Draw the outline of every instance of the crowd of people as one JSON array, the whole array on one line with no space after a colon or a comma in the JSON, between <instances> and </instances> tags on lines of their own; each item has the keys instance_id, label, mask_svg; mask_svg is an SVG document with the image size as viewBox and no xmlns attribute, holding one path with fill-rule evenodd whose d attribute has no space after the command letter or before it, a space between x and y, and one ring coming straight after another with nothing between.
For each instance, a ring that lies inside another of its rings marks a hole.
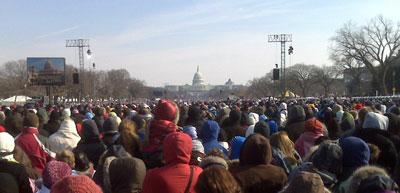
<instances>
[{"instance_id":1,"label":"crowd of people","mask_svg":"<svg viewBox=\"0 0 400 193\"><path fill-rule=\"evenodd\" d=\"M33 104L6 106L1 107L0 116L0 193L100 193L279 193L380 193L399 192L398 184L400 180L400 105L397 101L320 99L306 100L278 100L274 99L207 101L175 101L163 99L146 103L130 104L109 104L51 105L44 107Z\"/></svg>"}]
</instances>

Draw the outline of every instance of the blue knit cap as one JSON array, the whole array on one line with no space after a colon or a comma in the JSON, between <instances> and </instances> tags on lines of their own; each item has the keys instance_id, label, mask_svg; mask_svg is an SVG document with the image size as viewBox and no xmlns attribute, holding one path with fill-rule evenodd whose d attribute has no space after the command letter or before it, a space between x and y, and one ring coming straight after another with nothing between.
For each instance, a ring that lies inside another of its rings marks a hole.
<instances>
[{"instance_id":1,"label":"blue knit cap","mask_svg":"<svg viewBox=\"0 0 400 193\"><path fill-rule=\"evenodd\" d=\"M357 168L361 166L366 165L369 163L370 155L370 151L368 146L366 142L365 143L362 139L355 137L345 137L347 138L342 138L338 141L342 149L343 153L343 166L346 167L353 168Z\"/></svg>"}]
</instances>

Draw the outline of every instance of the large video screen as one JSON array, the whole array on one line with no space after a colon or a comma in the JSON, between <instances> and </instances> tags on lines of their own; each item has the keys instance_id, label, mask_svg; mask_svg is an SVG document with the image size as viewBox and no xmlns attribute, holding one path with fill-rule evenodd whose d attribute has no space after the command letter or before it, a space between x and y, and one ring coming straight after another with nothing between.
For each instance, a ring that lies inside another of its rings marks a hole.
<instances>
[{"instance_id":1,"label":"large video screen","mask_svg":"<svg viewBox=\"0 0 400 193\"><path fill-rule=\"evenodd\" d=\"M28 57L27 60L28 82L29 81L31 85L65 85L65 58L58 58L52 57L48 58L42 57Z\"/></svg>"}]
</instances>

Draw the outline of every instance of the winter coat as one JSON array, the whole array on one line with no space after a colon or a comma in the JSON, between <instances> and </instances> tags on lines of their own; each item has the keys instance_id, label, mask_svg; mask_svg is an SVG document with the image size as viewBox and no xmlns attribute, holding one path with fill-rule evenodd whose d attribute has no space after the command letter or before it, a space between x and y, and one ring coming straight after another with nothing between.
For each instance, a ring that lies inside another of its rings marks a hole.
<instances>
[{"instance_id":1,"label":"winter coat","mask_svg":"<svg viewBox=\"0 0 400 193\"><path fill-rule=\"evenodd\" d=\"M7 173L13 176L18 184L19 190L20 193L32 193L32 189L30 185L29 178L24 166L21 164L15 162L4 160L0 160L0 172L3 173Z\"/></svg>"},{"instance_id":2,"label":"winter coat","mask_svg":"<svg viewBox=\"0 0 400 193\"><path fill-rule=\"evenodd\" d=\"M304 133L300 135L299 139L296 141L295 146L296 151L299 153L301 157L305 157L308 153L311 148L315 145L315 140L322 136L323 136L323 132L324 128L323 129L323 124L315 118L308 119L305 123Z\"/></svg>"},{"instance_id":3,"label":"winter coat","mask_svg":"<svg viewBox=\"0 0 400 193\"><path fill-rule=\"evenodd\" d=\"M58 131L50 136L49 139L50 149L56 153L67 149L71 150L76 147L81 138L77 132L76 126L73 120L69 118L67 118L62 122L60 127Z\"/></svg>"},{"instance_id":4,"label":"winter coat","mask_svg":"<svg viewBox=\"0 0 400 193\"><path fill-rule=\"evenodd\" d=\"M233 168L231 172L232 172L234 176L243 189L244 193L275 193L281 190L285 185L287 181L287 177L283 169L279 167L270 164L272 159L271 148L270 144L268 139L259 134L253 134L248 137L244 143L242 149L239 160L241 165L236 168Z\"/></svg>"},{"instance_id":5,"label":"winter coat","mask_svg":"<svg viewBox=\"0 0 400 193\"><path fill-rule=\"evenodd\" d=\"M204 123L202 127L201 138L204 148L205 154L207 154L211 152L212 150L217 149L224 153L226 157L228 154L227 150L218 143L218 137L220 129L220 128L217 122L208 120Z\"/></svg>"},{"instance_id":6,"label":"winter coat","mask_svg":"<svg viewBox=\"0 0 400 193\"><path fill-rule=\"evenodd\" d=\"M103 116L99 116L95 115L93 118L93 119L95 122L100 133L104 132L103 131L103 127L104 121L105 121Z\"/></svg>"},{"instance_id":7,"label":"winter coat","mask_svg":"<svg viewBox=\"0 0 400 193\"><path fill-rule=\"evenodd\" d=\"M44 146L43 143L39 140L38 135L39 133L37 128L31 127L27 127L25 128L24 128L21 134L16 137L15 142L28 156L32 162L32 166L40 173L42 173L45 167L46 163L52 160L52 157L55 157L55 154Z\"/></svg>"},{"instance_id":8,"label":"winter coat","mask_svg":"<svg viewBox=\"0 0 400 193\"><path fill-rule=\"evenodd\" d=\"M202 171L202 169L196 166L191 166L189 164L192 148L191 138L186 134L177 132L169 135L166 138L163 145L163 152L166 164L163 167L154 169L148 171L144 181L143 189L142 193L157 193L161 192L166 193L183 193L185 189L189 182L190 176L191 167L193 171L192 181L191 183L189 192L194 192L194 187L197 182L198 177Z\"/></svg>"},{"instance_id":9,"label":"winter coat","mask_svg":"<svg viewBox=\"0 0 400 193\"><path fill-rule=\"evenodd\" d=\"M292 106L294 107L289 108L288 115L288 120L287 122L284 130L288 133L289 138L293 141L296 141L304 131L305 119L306 117L305 112L303 107L299 105Z\"/></svg>"},{"instance_id":10,"label":"winter coat","mask_svg":"<svg viewBox=\"0 0 400 193\"><path fill-rule=\"evenodd\" d=\"M106 151L106 147L104 143L101 140L99 135L99 131L95 122L95 121L91 120L87 120L83 122L83 130L82 137L81 141L77 145L76 149L85 153L90 161L92 162L95 168L96 168L101 155Z\"/></svg>"}]
</instances>

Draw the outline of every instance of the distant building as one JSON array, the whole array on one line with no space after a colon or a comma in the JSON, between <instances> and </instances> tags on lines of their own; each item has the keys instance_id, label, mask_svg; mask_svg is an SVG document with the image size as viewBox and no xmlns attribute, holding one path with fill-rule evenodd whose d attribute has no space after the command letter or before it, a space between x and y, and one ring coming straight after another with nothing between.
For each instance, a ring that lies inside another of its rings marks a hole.
<instances>
[{"instance_id":1,"label":"distant building","mask_svg":"<svg viewBox=\"0 0 400 193\"><path fill-rule=\"evenodd\" d=\"M222 91L223 90L232 90L236 88L240 88L244 86L240 85L235 85L233 81L229 78L227 82L223 85L213 85L207 84L203 77L203 76L200 71L199 66L197 66L197 69L193 77L192 83L191 85L187 84L183 85L166 85L165 88L168 92L175 92L186 93L190 95L201 95L213 90L217 89Z\"/></svg>"}]
</instances>

